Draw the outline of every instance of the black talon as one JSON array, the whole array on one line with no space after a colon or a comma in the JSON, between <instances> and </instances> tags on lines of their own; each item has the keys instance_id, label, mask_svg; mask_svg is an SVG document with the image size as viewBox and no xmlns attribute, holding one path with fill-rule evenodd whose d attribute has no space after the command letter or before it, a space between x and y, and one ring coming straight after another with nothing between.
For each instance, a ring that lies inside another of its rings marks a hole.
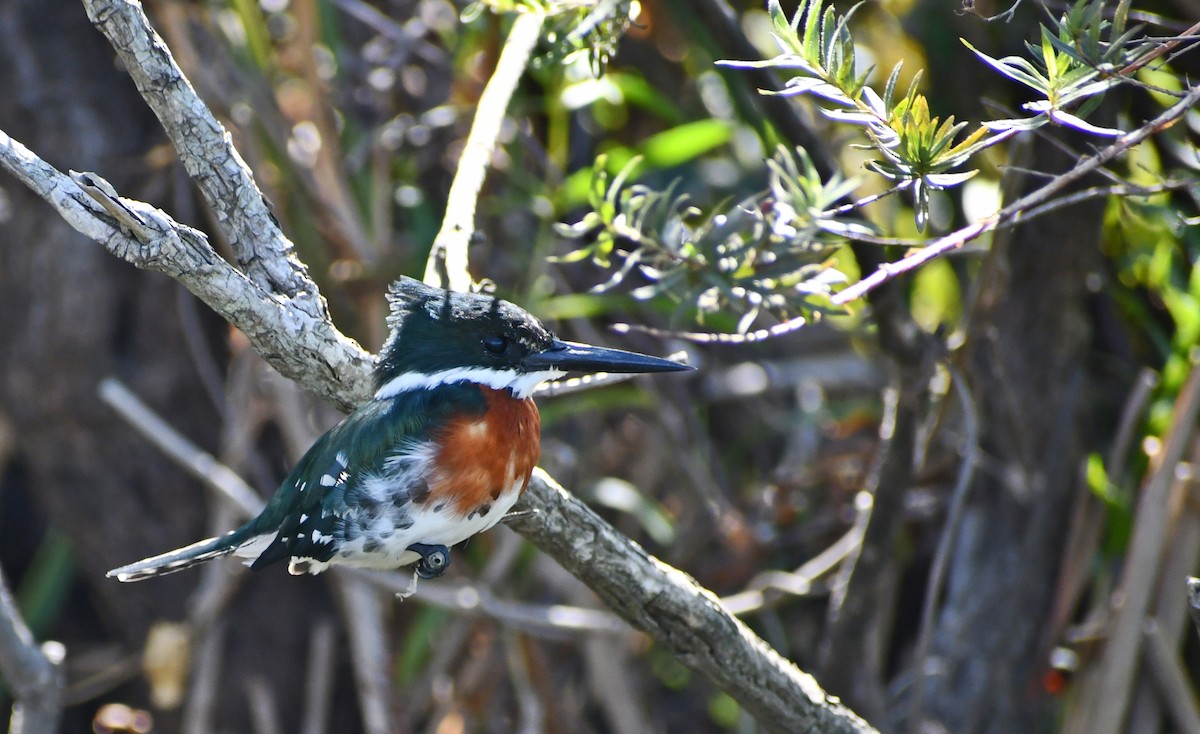
<instances>
[{"instance_id":1,"label":"black talon","mask_svg":"<svg viewBox=\"0 0 1200 734\"><path fill-rule=\"evenodd\" d=\"M416 572L422 579L429 579L441 576L449 566L451 561L450 552L446 546L431 544L415 543L408 546L407 550L415 552L421 556L421 560L416 565Z\"/></svg>"}]
</instances>

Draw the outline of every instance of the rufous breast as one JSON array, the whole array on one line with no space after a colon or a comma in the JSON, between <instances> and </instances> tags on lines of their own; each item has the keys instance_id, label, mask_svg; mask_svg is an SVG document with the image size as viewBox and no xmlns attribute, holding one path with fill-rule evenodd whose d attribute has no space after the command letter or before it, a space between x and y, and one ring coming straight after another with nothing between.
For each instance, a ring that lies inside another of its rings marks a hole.
<instances>
[{"instance_id":1,"label":"rufous breast","mask_svg":"<svg viewBox=\"0 0 1200 734\"><path fill-rule=\"evenodd\" d=\"M540 455L540 415L533 399L513 397L509 391L480 386L488 408L485 413L465 416L451 420L436 439L439 447L435 459L436 470L431 478L429 502L435 506L444 502L448 510L464 517L493 502L504 492L518 485L523 493Z\"/></svg>"}]
</instances>

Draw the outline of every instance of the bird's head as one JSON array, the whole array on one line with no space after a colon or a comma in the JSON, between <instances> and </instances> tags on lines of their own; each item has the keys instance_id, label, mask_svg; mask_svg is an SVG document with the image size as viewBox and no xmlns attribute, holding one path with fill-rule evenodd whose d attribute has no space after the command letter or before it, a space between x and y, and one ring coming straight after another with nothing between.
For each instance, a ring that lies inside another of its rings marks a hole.
<instances>
[{"instance_id":1,"label":"bird's head","mask_svg":"<svg viewBox=\"0 0 1200 734\"><path fill-rule=\"evenodd\" d=\"M567 372L659 372L687 370L688 366L643 354L558 340L538 319L516 305L490 295L453 292L433 287L405 276L391 285L388 296L392 308L387 322L391 330L376 367L376 397L389 397L406 391L465 381L510 390L518 397L528 397L539 384Z\"/></svg>"}]
</instances>

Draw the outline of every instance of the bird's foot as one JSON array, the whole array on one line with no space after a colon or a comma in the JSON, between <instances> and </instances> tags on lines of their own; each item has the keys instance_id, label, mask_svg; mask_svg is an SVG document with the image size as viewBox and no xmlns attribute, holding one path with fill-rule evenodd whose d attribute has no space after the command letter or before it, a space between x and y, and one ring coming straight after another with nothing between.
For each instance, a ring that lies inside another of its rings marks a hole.
<instances>
[{"instance_id":1,"label":"bird's foot","mask_svg":"<svg viewBox=\"0 0 1200 734\"><path fill-rule=\"evenodd\" d=\"M416 543L408 546L407 550L417 553L421 556L421 560L416 564L416 572L422 579L429 579L441 576L450 565L451 559L449 549L443 545Z\"/></svg>"}]
</instances>

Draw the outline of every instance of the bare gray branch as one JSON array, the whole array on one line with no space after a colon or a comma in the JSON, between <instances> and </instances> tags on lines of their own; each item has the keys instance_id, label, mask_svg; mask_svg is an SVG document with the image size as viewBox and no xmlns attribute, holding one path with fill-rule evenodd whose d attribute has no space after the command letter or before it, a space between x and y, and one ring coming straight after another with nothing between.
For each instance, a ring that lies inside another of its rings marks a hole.
<instances>
[{"instance_id":1,"label":"bare gray branch","mask_svg":"<svg viewBox=\"0 0 1200 734\"><path fill-rule=\"evenodd\" d=\"M62 707L63 679L62 663L65 656L65 648L58 642L48 642L39 647L22 619L0 570L0 676L15 699L8 734L40 734L56 731Z\"/></svg>"},{"instance_id":2,"label":"bare gray branch","mask_svg":"<svg viewBox=\"0 0 1200 734\"><path fill-rule=\"evenodd\" d=\"M239 264L254 284L268 292L281 294L292 301L296 309L314 318L326 317L325 306L303 263L296 258L292 244L281 232L253 178L251 170L234 147L230 135L198 95L177 64L163 41L150 25L140 2L125 0L83 0L89 18L108 39L129 72L141 95L161 122L189 174L201 190L228 238Z\"/></svg>"},{"instance_id":3,"label":"bare gray branch","mask_svg":"<svg viewBox=\"0 0 1200 734\"><path fill-rule=\"evenodd\" d=\"M248 336L257 351L281 373L347 410L370 396L367 374L374 359L356 343L339 332L324 314L316 317L297 307L298 302L264 290L217 254L203 233L174 221L164 212L141 202L111 196L105 180L94 174L65 175L0 130L0 164L37 194L46 199L73 228L99 243L116 256L140 268L168 274ZM126 211L128 220L113 213ZM108 207L97 203L108 199Z\"/></svg>"},{"instance_id":4,"label":"bare gray branch","mask_svg":"<svg viewBox=\"0 0 1200 734\"><path fill-rule=\"evenodd\" d=\"M177 223L158 209L120 197L93 174L70 179L0 132L0 163L52 204L72 226L135 266L170 274L248 336L256 351L283 374L347 409L367 399L371 356L333 327L314 284L273 221L248 170L224 131L180 72L165 45L148 24L139 4L120 0L84 0L91 18L113 43L146 100L154 110L228 233L243 272L218 256L203 233ZM588 584L623 618L674 649L685 663L709 676L769 729L792 732L871 732L872 728L823 691L812 678L781 657L728 612L713 595L683 573L651 557L539 471L521 506L537 512L515 522L515 527ZM347 607L371 618L350 645L362 661L381 648L368 632L378 621L377 596L341 577ZM389 717L377 679L359 679L369 731L387 731Z\"/></svg>"},{"instance_id":5,"label":"bare gray branch","mask_svg":"<svg viewBox=\"0 0 1200 734\"><path fill-rule=\"evenodd\" d=\"M837 700L824 692L815 679L781 657L734 616L712 594L682 572L654 558L572 496L539 468L515 510L528 513L509 524L585 583L624 619L674 650L682 662L702 672L745 707L764 727L775 731L795 733L810 732L858 734L876 731Z\"/></svg>"}]
</instances>

